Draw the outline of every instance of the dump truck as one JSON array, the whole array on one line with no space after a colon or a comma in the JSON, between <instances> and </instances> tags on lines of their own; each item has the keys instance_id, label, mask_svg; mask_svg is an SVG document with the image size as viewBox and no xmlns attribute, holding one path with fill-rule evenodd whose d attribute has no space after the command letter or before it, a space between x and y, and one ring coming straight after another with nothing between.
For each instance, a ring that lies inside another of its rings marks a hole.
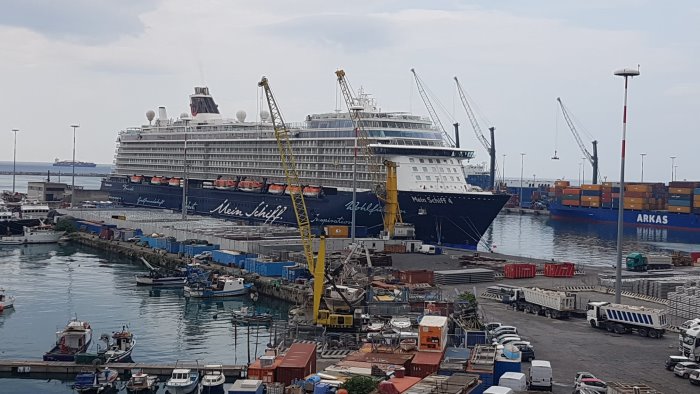
<instances>
[{"instance_id":1,"label":"dump truck","mask_svg":"<svg viewBox=\"0 0 700 394\"><path fill-rule=\"evenodd\" d=\"M667 327L668 327L667 314L665 310L619 304L615 304L607 302L588 302L587 319L592 328L596 328L605 329L610 332L621 334L636 332L639 336L655 338L661 338L664 334Z\"/></svg>"},{"instance_id":2,"label":"dump truck","mask_svg":"<svg viewBox=\"0 0 700 394\"><path fill-rule=\"evenodd\" d=\"M565 291L551 290L533 287L535 288L516 288L512 290L511 295L506 301L515 309L526 312L545 316L551 318L568 318L576 307L576 295Z\"/></svg>"},{"instance_id":3,"label":"dump truck","mask_svg":"<svg viewBox=\"0 0 700 394\"><path fill-rule=\"evenodd\" d=\"M651 270L672 269L674 265L673 262L673 258L669 256L651 255L645 255L641 253L635 252L629 254L626 258L626 269L629 271L635 271L642 272Z\"/></svg>"}]
</instances>

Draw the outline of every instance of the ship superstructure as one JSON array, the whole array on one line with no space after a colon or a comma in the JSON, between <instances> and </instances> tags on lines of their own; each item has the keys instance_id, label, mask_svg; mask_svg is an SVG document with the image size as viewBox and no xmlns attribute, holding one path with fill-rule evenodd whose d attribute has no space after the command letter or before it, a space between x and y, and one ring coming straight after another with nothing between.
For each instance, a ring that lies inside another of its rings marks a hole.
<instances>
[{"instance_id":1,"label":"ship superstructure","mask_svg":"<svg viewBox=\"0 0 700 394\"><path fill-rule=\"evenodd\" d=\"M303 122L290 124L291 138L302 186L284 185L285 179L269 115L264 110L256 121L246 121L246 112L238 111L235 120L223 118L207 87L197 87L190 97L190 114L183 114L177 119L169 119L164 107L159 108L157 120L153 111L148 111L149 124L119 132L114 175L102 183L115 201L123 204L178 209L182 201L180 196L186 165L188 182L188 207L191 212L294 225L286 187L303 187L315 224L349 224L352 207L351 198L355 132L349 113L340 111L308 115ZM484 192L467 184L462 173L462 162L474 157L474 151L445 146L440 134L426 118L402 112L383 112L370 95L360 91L357 98L365 131L376 155L398 159L399 195L400 207L407 221L431 221L423 231L416 222L417 235L427 241L474 247L508 197ZM376 166L380 174L371 174L368 161L357 159L357 225L367 227L370 234L381 231L382 205L373 192L377 179L384 179L384 166ZM439 212L450 205L445 218Z\"/></svg>"}]
</instances>

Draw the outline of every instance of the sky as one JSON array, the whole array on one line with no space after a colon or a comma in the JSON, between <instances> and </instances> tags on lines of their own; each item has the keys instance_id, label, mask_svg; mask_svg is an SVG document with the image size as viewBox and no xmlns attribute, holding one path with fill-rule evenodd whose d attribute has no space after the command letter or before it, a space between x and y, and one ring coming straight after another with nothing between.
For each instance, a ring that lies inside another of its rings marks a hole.
<instances>
[{"instance_id":1,"label":"sky","mask_svg":"<svg viewBox=\"0 0 700 394\"><path fill-rule=\"evenodd\" d=\"M428 116L409 69L414 68L431 93L444 125L450 129L454 120L461 124L461 145L476 150L476 162L488 161L488 154L478 142L458 98L452 77L457 76L477 111L482 129L496 127L497 158L508 178L520 177L521 164L524 177L578 179L583 156L563 119L555 98L561 97L589 150L591 139L599 140L600 173L607 181L619 181L624 81L612 73L624 67L639 68L641 75L629 81L626 179L630 181L640 180L641 153L645 153L644 181L669 181L672 169L670 156L676 156L676 179L700 180L700 137L695 115L700 108L700 83L695 72L700 69L700 3L693 1L614 0L558 1L357 0L349 1L311 0L299 1L165 0L5 0L0 18L0 130L7 131L0 145L0 161L12 160L11 129L18 128L17 161L49 161L72 157L72 124L77 123L77 159L111 164L118 130L146 123L145 111L165 105L171 118L188 110L188 96L195 86L208 85L224 116L233 118L237 110L246 110L250 121L262 109L257 82L266 75L287 121L301 121L306 114L333 111L339 102L334 71L343 67L354 89L361 86L376 97L382 110L411 112ZM591 168L585 164L586 178L590 178ZM556 150L559 161L550 160Z\"/></svg>"}]
</instances>

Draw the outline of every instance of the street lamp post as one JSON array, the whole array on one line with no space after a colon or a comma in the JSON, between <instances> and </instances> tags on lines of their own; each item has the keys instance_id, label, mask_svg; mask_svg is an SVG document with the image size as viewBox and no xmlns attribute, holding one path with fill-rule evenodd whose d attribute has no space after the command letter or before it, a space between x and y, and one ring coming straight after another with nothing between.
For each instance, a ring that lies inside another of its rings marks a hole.
<instances>
[{"instance_id":1,"label":"street lamp post","mask_svg":"<svg viewBox=\"0 0 700 394\"><path fill-rule=\"evenodd\" d=\"M188 119L184 119L184 141L183 164L183 177L182 198L181 219L184 221L187 217L187 199L188 177L187 149L187 133Z\"/></svg>"},{"instance_id":2,"label":"street lamp post","mask_svg":"<svg viewBox=\"0 0 700 394\"><path fill-rule=\"evenodd\" d=\"M586 160L588 160L584 157L583 159L582 157L582 164L581 162L582 168L582 184L585 183L585 170Z\"/></svg>"},{"instance_id":3,"label":"street lamp post","mask_svg":"<svg viewBox=\"0 0 700 394\"><path fill-rule=\"evenodd\" d=\"M503 154L503 159L502 174L503 182L503 186L504 188L506 183L505 180L505 164L506 154Z\"/></svg>"},{"instance_id":4,"label":"street lamp post","mask_svg":"<svg viewBox=\"0 0 700 394\"><path fill-rule=\"evenodd\" d=\"M671 170L671 181L674 181L675 179L674 174L675 160L677 156L672 156L670 157L672 162Z\"/></svg>"},{"instance_id":5,"label":"street lamp post","mask_svg":"<svg viewBox=\"0 0 700 394\"><path fill-rule=\"evenodd\" d=\"M81 126L77 124L73 124L69 127L73 127L73 143L72 166L72 176L71 193L71 197L70 208L74 208L75 184L75 168L76 160L75 156L76 148L76 129Z\"/></svg>"},{"instance_id":6,"label":"street lamp post","mask_svg":"<svg viewBox=\"0 0 700 394\"><path fill-rule=\"evenodd\" d=\"M623 69L614 72L614 75L624 77L624 100L621 151L620 186L618 212L617 231L617 248L616 271L615 294L615 303L621 303L621 296L622 256L623 230L624 197L625 180L625 150L626 138L627 116L628 78L640 75L639 69Z\"/></svg>"},{"instance_id":7,"label":"street lamp post","mask_svg":"<svg viewBox=\"0 0 700 394\"><path fill-rule=\"evenodd\" d=\"M641 181L643 184L644 180L644 157L648 154L644 153L640 153L641 159Z\"/></svg>"},{"instance_id":8,"label":"street lamp post","mask_svg":"<svg viewBox=\"0 0 700 394\"><path fill-rule=\"evenodd\" d=\"M524 159L525 153L520 153L521 155L521 165L520 184L520 190L519 203L519 207L522 208L523 194L523 169Z\"/></svg>"},{"instance_id":9,"label":"street lamp post","mask_svg":"<svg viewBox=\"0 0 700 394\"><path fill-rule=\"evenodd\" d=\"M16 167L16 145L17 135L18 129L11 129L14 134L13 156L13 174L12 185L12 189L13 195L15 192L15 187Z\"/></svg>"}]
</instances>

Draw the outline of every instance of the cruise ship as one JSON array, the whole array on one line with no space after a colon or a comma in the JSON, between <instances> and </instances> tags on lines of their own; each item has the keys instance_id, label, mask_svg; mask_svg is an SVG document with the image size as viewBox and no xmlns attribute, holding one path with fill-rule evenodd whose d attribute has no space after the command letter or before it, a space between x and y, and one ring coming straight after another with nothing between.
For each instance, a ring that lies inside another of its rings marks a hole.
<instances>
[{"instance_id":1,"label":"cruise ship","mask_svg":"<svg viewBox=\"0 0 700 394\"><path fill-rule=\"evenodd\" d=\"M235 119L223 119L208 87L196 87L190 98L190 114L184 113L175 119L168 118L166 109L159 106L157 120L155 111L147 111L148 124L119 132L113 174L102 181L102 190L108 191L113 201L124 205L181 210L185 178L188 213L210 215L253 223L296 225L269 113L263 110L255 121L246 121L246 112L238 111ZM426 118L402 112L383 112L369 94L359 91L354 108L359 109L370 150L358 150L356 169L356 225L368 235L378 235L383 228L383 205L375 192L383 186L385 175L383 166L374 164L385 158L397 163L399 205L404 222L415 225L415 236L425 242L473 250L510 196L487 192L466 183L461 164L474 157L474 151L447 146L438 130ZM354 160L356 138L352 120L347 112L336 112L308 115L303 122L288 124L297 165L312 226L319 230L326 225L351 225Z\"/></svg>"}]
</instances>

